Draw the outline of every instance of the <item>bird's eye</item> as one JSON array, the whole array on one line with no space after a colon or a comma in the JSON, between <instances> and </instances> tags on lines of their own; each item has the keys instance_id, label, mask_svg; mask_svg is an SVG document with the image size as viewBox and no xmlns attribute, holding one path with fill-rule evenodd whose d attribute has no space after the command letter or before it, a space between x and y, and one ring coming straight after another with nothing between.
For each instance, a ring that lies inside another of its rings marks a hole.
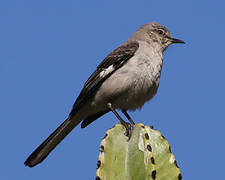
<instances>
[{"instance_id":1,"label":"bird's eye","mask_svg":"<svg viewBox=\"0 0 225 180\"><path fill-rule=\"evenodd\" d=\"M164 33L164 31L159 29L158 32L158 34L163 35Z\"/></svg>"}]
</instances>

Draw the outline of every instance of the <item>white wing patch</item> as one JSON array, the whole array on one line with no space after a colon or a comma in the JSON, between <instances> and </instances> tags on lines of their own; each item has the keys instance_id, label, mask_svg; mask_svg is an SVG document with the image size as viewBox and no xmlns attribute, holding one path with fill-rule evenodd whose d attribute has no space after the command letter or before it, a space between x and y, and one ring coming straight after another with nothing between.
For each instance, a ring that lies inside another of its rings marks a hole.
<instances>
[{"instance_id":1,"label":"white wing patch","mask_svg":"<svg viewBox=\"0 0 225 180\"><path fill-rule=\"evenodd\" d=\"M110 66L102 71L103 72L100 72L99 76L103 78L104 77L110 73L116 68L112 67L114 66L112 65Z\"/></svg>"}]
</instances>

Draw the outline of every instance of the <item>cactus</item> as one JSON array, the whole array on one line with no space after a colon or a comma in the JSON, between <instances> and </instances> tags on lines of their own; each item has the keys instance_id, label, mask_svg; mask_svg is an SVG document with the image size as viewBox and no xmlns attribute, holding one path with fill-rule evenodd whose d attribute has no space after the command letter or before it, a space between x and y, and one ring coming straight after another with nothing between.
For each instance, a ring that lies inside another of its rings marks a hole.
<instances>
[{"instance_id":1,"label":"cactus","mask_svg":"<svg viewBox=\"0 0 225 180\"><path fill-rule=\"evenodd\" d=\"M148 126L144 126L143 124L135 124L131 139L128 141L127 137L124 134L125 129L122 125L118 124L113 128L108 130L100 145L100 151L99 158L97 164L96 180L156 180L180 180L182 177L176 161L174 156L171 152L170 146L168 142L161 133Z\"/></svg>"}]
</instances>

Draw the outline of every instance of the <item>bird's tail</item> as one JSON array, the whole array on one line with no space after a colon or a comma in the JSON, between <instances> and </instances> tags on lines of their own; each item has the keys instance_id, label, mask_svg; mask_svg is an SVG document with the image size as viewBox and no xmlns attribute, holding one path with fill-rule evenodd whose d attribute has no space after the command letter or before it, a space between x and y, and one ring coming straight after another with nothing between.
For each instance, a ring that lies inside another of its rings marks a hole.
<instances>
[{"instance_id":1,"label":"bird's tail","mask_svg":"<svg viewBox=\"0 0 225 180\"><path fill-rule=\"evenodd\" d=\"M35 149L32 153L26 160L24 163L27 166L32 167L38 164L43 161L54 148L72 131L72 129L76 127L80 122L79 120L74 121L69 117L43 142L40 146Z\"/></svg>"}]
</instances>

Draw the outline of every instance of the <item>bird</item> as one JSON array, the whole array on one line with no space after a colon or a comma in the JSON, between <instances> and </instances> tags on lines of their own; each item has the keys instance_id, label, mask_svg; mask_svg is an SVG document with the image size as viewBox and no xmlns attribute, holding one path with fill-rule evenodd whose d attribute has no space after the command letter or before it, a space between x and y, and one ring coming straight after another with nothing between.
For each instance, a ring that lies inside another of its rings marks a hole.
<instances>
[{"instance_id":1,"label":"bird","mask_svg":"<svg viewBox=\"0 0 225 180\"><path fill-rule=\"evenodd\" d=\"M71 111L65 121L39 146L34 150L24 163L27 167L33 167L42 162L57 145L79 124L81 123L81 128L84 128L97 119L110 111L118 118L120 122L125 128L125 135L130 139L132 133L134 122L127 111L133 111L142 107L145 103L153 98L157 92L159 86L162 66L163 64L163 53L169 45L176 43L185 43L184 41L172 37L168 29L164 26L156 22L151 22L141 26L130 38L115 49L100 63L85 83L73 106ZM124 121L119 114L118 110L122 112L128 120L129 122Z\"/></svg>"}]
</instances>

